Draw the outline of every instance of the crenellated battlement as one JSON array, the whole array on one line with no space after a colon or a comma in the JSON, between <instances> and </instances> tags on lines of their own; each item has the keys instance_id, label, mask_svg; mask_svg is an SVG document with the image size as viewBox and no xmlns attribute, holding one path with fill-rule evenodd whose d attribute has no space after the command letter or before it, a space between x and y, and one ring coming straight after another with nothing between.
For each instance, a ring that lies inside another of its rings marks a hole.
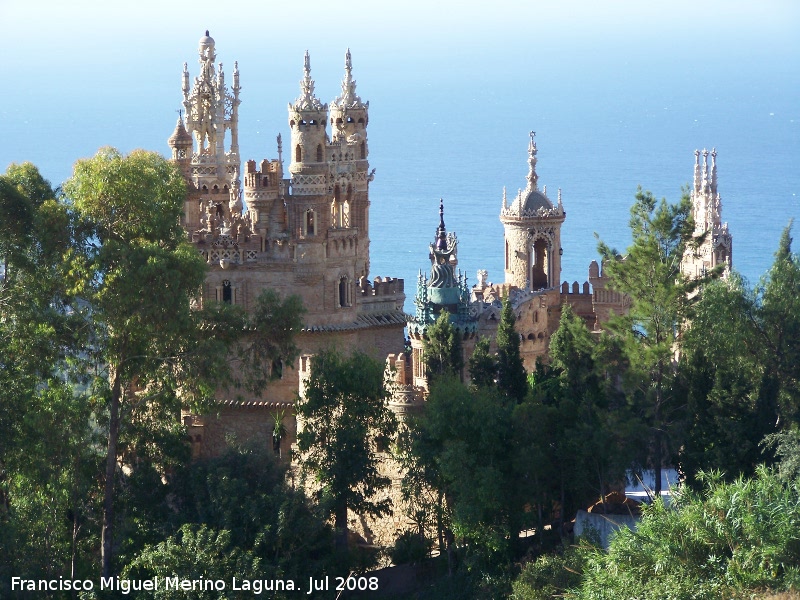
<instances>
[{"instance_id":1,"label":"crenellated battlement","mask_svg":"<svg viewBox=\"0 0 800 600\"><path fill-rule=\"evenodd\" d=\"M404 279L388 277L383 278L378 275L371 284L366 277L361 277L359 281L359 289L362 296L370 296L374 297L389 296L394 296L398 294L404 294Z\"/></svg>"},{"instance_id":2,"label":"crenellated battlement","mask_svg":"<svg viewBox=\"0 0 800 600\"><path fill-rule=\"evenodd\" d=\"M244 185L245 189L257 190L268 189L273 190L277 192L283 179L283 168L280 160L273 160L263 159L260 164L260 169L257 169L256 160L247 160L245 167Z\"/></svg>"}]
</instances>

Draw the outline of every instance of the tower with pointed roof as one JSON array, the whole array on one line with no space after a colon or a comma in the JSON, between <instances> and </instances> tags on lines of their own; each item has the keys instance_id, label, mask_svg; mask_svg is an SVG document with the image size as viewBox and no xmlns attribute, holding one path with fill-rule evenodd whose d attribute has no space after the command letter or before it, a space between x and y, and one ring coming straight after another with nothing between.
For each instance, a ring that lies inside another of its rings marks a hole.
<instances>
[{"instance_id":1,"label":"tower with pointed roof","mask_svg":"<svg viewBox=\"0 0 800 600\"><path fill-rule=\"evenodd\" d=\"M413 377L414 385L419 389L427 389L427 380L424 367L424 341L429 327L436 321L443 311L447 311L452 325L464 341L472 340L477 330L477 319L470 314L470 292L467 282L467 275L455 270L458 264L457 253L458 240L455 232L448 233L445 226L443 200L440 200L439 214L440 218L434 241L429 247L429 257L431 264L430 277L419 271L417 293L414 301L416 308L415 316L409 320L408 329L412 349ZM465 355L469 356L470 343L465 346Z\"/></svg>"},{"instance_id":2,"label":"tower with pointed roof","mask_svg":"<svg viewBox=\"0 0 800 600\"><path fill-rule=\"evenodd\" d=\"M526 188L519 190L515 198L509 203L504 190L500 218L504 228L504 262L505 282L518 288L528 290L550 289L559 286L561 273L561 235L560 230L566 214L564 210L559 189L557 205L546 196L546 190L539 190L536 168L537 160L537 148L535 140L535 132L531 131L528 152L529 169Z\"/></svg>"},{"instance_id":3,"label":"tower with pointed roof","mask_svg":"<svg viewBox=\"0 0 800 600\"><path fill-rule=\"evenodd\" d=\"M695 150L695 159L693 185L691 193L692 212L695 228L694 233L695 237L704 236L698 248L687 248L682 265L683 272L690 277L698 277L713 269L723 267L723 275L729 274L732 264L732 239L727 223L722 222L722 204L717 184L716 148L709 153L705 148L703 151ZM708 159L710 154L711 160L710 167ZM700 160L702 154L702 166Z\"/></svg>"},{"instance_id":4,"label":"tower with pointed roof","mask_svg":"<svg viewBox=\"0 0 800 600\"><path fill-rule=\"evenodd\" d=\"M229 203L236 203L240 194L239 183L240 163L238 141L238 112L240 90L238 64L234 63L232 88L227 87L222 63L216 63L215 42L207 30L199 41L199 72L191 85L188 65L184 62L182 77L183 104L185 123L180 119L175 131L169 141L173 151L173 157L181 166L191 191L195 190L201 194L200 200L193 198L185 204L184 225L189 229L199 227L202 220L212 211L220 221L230 218Z\"/></svg>"}]
</instances>

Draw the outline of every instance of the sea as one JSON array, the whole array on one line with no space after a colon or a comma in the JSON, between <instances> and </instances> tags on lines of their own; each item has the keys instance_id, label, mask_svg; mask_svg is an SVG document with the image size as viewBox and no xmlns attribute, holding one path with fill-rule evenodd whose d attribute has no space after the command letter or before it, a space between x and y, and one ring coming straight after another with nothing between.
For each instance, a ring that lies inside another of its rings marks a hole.
<instances>
[{"instance_id":1,"label":"sea","mask_svg":"<svg viewBox=\"0 0 800 600\"><path fill-rule=\"evenodd\" d=\"M208 27L230 84L234 60L238 62L242 85L239 133L242 160L276 158L278 132L288 148L287 104L298 96L305 49L309 50L317 94L324 103L339 95L346 48L351 48L358 94L369 103L369 161L376 174L370 188L371 277L403 277L410 312L418 274L429 270L428 247L436 231L440 198L444 202L446 227L459 237L459 267L475 284L477 269L486 269L491 283L503 281L503 231L498 217L505 188L509 200L526 184L529 131L536 131L539 184L555 202L560 188L567 217L562 229L562 280L584 282L599 239L622 251L630 242L629 211L639 186L674 203L693 178L694 150L716 149L723 217L733 235L733 267L754 285L769 268L781 232L800 211L800 11L789 2L710 3L711 8L729 7L726 19L692 3L676 2L669 18L616 8L571 20L570 10L598 11L586 3L566 2L569 11L538 16L536 5L499 2L495 8L452 3L409 24L397 4L393 13L359 0L345 10L321 3L301 17L286 7L247 13L222 19L211 10L199 15L166 7L146 17L78 3L78 18L51 2L46 14L15 0L0 9L10 24L0 69L0 170L12 162L32 161L55 186L69 178L75 160L92 155L104 145L126 152L139 147L168 154L167 143L181 108L181 71L185 61L193 78L197 73L197 41ZM418 11L435 10L415 2Z\"/></svg>"}]
</instances>

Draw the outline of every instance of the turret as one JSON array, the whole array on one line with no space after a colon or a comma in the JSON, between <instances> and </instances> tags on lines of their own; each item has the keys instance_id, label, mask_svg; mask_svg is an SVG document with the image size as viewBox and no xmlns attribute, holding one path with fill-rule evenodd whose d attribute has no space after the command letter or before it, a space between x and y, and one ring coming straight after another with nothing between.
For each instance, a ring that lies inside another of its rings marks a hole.
<instances>
[{"instance_id":1,"label":"turret","mask_svg":"<svg viewBox=\"0 0 800 600\"><path fill-rule=\"evenodd\" d=\"M237 205L241 197L237 176L241 171L238 144L238 113L240 88L238 65L233 66L233 86L230 90L226 87L223 65L216 63L215 41L207 30L200 40L198 49L200 70L191 87L187 63L183 65L182 82L183 104L185 111L185 131L193 139L194 152L181 140L181 148L173 147L173 138L169 139L174 151L185 150L190 160L185 172L188 180L203 196L199 210L195 203L186 207L187 226L199 226L199 221L213 213L218 217L219 222L231 223L230 204ZM226 132L230 132L230 144L226 147ZM176 135L184 136L176 129Z\"/></svg>"},{"instance_id":2,"label":"turret","mask_svg":"<svg viewBox=\"0 0 800 600\"><path fill-rule=\"evenodd\" d=\"M722 204L718 189L716 155L715 147L710 153L705 148L703 151L695 150L694 183L691 194L692 214L695 225L695 236L705 236L700 246L687 248L682 265L682 271L691 277L697 277L720 265L724 265L723 274L729 273L732 263L732 239L727 223L722 222ZM701 154L703 158L701 166L700 159ZM708 160L711 156L710 166Z\"/></svg>"},{"instance_id":3,"label":"turret","mask_svg":"<svg viewBox=\"0 0 800 600\"><path fill-rule=\"evenodd\" d=\"M368 214L369 201L368 186L373 176L369 172L367 131L369 102L364 102L356 92L356 84L352 72L352 58L348 48L345 57L345 73L341 85L341 94L331 102L330 119L332 131L332 141L329 147L329 161L333 196L330 207L331 227L335 229L358 228L359 248L363 250L360 257L360 267L365 274L369 268L367 250L369 245Z\"/></svg>"},{"instance_id":4,"label":"turret","mask_svg":"<svg viewBox=\"0 0 800 600\"><path fill-rule=\"evenodd\" d=\"M546 196L546 188L540 192L538 185L538 176L536 169L538 152L535 140L535 132L530 132L527 183L525 189L519 191L513 201L508 202L504 187L500 218L504 226L505 238L505 282L522 289L535 290L557 287L560 283L561 257L560 228L565 216L560 188L558 192L558 199L556 205Z\"/></svg>"},{"instance_id":5,"label":"turret","mask_svg":"<svg viewBox=\"0 0 800 600\"><path fill-rule=\"evenodd\" d=\"M305 175L325 173L327 160L326 154L327 142L326 124L328 106L321 103L314 93L314 82L311 76L309 54L307 50L304 59L304 76L300 83L301 93L295 102L289 105L289 123L291 130L291 162L288 170L294 177L293 185L294 193L302 195L318 193L324 193L326 189L326 182L311 178L296 177L301 174Z\"/></svg>"},{"instance_id":6,"label":"turret","mask_svg":"<svg viewBox=\"0 0 800 600\"><path fill-rule=\"evenodd\" d=\"M429 258L431 262L430 278L419 273L417 294L414 301L416 308L416 315L408 321L408 330L413 351L414 373L414 385L421 388L426 388L427 384L424 367L424 341L429 326L433 324L444 310L450 314L449 320L463 340L472 339L477 331L477 318L470 314L470 296L466 275L456 271L458 241L455 233L448 233L445 227L443 201L440 200L439 214L440 218L434 241L429 247Z\"/></svg>"},{"instance_id":7,"label":"turret","mask_svg":"<svg viewBox=\"0 0 800 600\"><path fill-rule=\"evenodd\" d=\"M168 139L168 143L172 151L171 156L172 160L178 164L185 176L190 175L189 167L191 159L193 141L191 136L185 128L182 117L179 115L174 132Z\"/></svg>"},{"instance_id":8,"label":"turret","mask_svg":"<svg viewBox=\"0 0 800 600\"><path fill-rule=\"evenodd\" d=\"M368 156L367 139L368 112L369 102L363 102L356 92L356 82L352 76L352 63L351 54L348 48L346 53L345 64L345 75L341 85L343 91L331 104L330 120L332 129L332 140L334 144L339 141L345 141L349 147L355 150L355 160L366 160Z\"/></svg>"}]
</instances>

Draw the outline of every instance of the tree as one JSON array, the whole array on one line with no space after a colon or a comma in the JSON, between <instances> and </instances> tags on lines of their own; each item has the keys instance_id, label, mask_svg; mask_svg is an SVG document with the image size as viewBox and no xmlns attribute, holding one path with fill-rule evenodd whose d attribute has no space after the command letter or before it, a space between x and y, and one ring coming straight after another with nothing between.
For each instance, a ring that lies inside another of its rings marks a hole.
<instances>
[{"instance_id":1,"label":"tree","mask_svg":"<svg viewBox=\"0 0 800 600\"><path fill-rule=\"evenodd\" d=\"M271 377L272 364L281 359L292 360L298 353L292 337L301 322L302 307L296 297L281 299L273 292L262 293L250 318L239 308L211 302L202 310L193 309L193 300L200 294L206 271L205 261L187 239L179 223L186 187L178 168L158 155L138 150L125 157L113 149L102 149L94 158L78 161L72 178L63 186L83 235L69 278L73 292L85 301L84 317L91 329L90 350L84 357L86 375L91 375L91 391L107 411L107 419L102 538L102 574L109 577L112 569L115 483L120 463L132 465L147 463L162 471L173 466L185 451L179 417L182 405L201 412L214 397L220 386L235 385L255 392Z\"/></svg>"},{"instance_id":2,"label":"tree","mask_svg":"<svg viewBox=\"0 0 800 600\"><path fill-rule=\"evenodd\" d=\"M433 506L440 537L440 550L446 550L452 571L456 539L467 543L469 554L485 568L494 568L506 561L519 534L524 501L520 496L516 471L516 447L512 432L512 407L500 398L496 389L481 387L473 391L452 375L438 379L431 389L424 412L410 426L405 441L403 462L407 469L404 485L408 495L424 493L426 488L435 490L437 501Z\"/></svg>"},{"instance_id":3,"label":"tree","mask_svg":"<svg viewBox=\"0 0 800 600\"><path fill-rule=\"evenodd\" d=\"M448 375L454 375L460 378L464 364L461 337L456 327L450 322L450 314L443 309L436 321L426 329L423 348L423 358L425 365L425 371L429 387L437 378Z\"/></svg>"},{"instance_id":4,"label":"tree","mask_svg":"<svg viewBox=\"0 0 800 600\"><path fill-rule=\"evenodd\" d=\"M333 514L336 528L336 545L340 552L346 551L348 530L347 515L349 510L362 514L380 516L388 512L391 502L387 499L373 500L377 493L389 484L389 479L380 473L376 445L379 440L391 439L396 432L397 424L394 415L388 408L383 364L358 351L346 358L335 350L324 350L312 357L310 374L305 386L305 394L297 403L298 420L302 429L298 435L298 446L301 454L300 463L305 474L313 474L315 483L318 487L315 494L323 508Z\"/></svg>"},{"instance_id":5,"label":"tree","mask_svg":"<svg viewBox=\"0 0 800 600\"><path fill-rule=\"evenodd\" d=\"M698 473L712 469L721 471L726 479L732 480L740 475L751 476L763 458L759 443L764 436L775 430L777 406L773 386L768 384L770 378L762 366L764 355L757 337L753 334L750 316L755 316L744 282L733 272L727 281L713 282L704 288L702 298L696 307L691 324L683 336L680 373L687 396L686 432L680 455L680 469L688 485L696 488L701 485Z\"/></svg>"},{"instance_id":6,"label":"tree","mask_svg":"<svg viewBox=\"0 0 800 600\"><path fill-rule=\"evenodd\" d=\"M666 507L660 500L646 508L635 532L623 527L613 538L607 553L601 550L591 551L585 558L581 585L570 597L585 599L614 598L698 598L767 597L767 590L797 590L800 586L800 547L797 543L797 530L800 523L800 489L795 483L781 480L777 473L762 466L751 479L740 478L728 484L716 474L705 474L700 492L684 491L674 499L674 506Z\"/></svg>"},{"instance_id":7,"label":"tree","mask_svg":"<svg viewBox=\"0 0 800 600\"><path fill-rule=\"evenodd\" d=\"M765 365L779 390L776 398L778 411L784 425L800 422L800 256L792 252L791 221L782 233L773 265L756 291L756 305L760 318L751 320L757 336L764 345L766 361Z\"/></svg>"},{"instance_id":8,"label":"tree","mask_svg":"<svg viewBox=\"0 0 800 600\"><path fill-rule=\"evenodd\" d=\"M498 349L497 354L497 386L506 395L518 403L522 402L528 392L527 376L520 353L520 338L515 328L516 317L513 312L509 298L505 297L500 322L498 326L496 341Z\"/></svg>"},{"instance_id":9,"label":"tree","mask_svg":"<svg viewBox=\"0 0 800 600\"><path fill-rule=\"evenodd\" d=\"M655 472L655 494L661 493L660 470L670 443L675 447L678 441L671 439L672 429L680 414L681 400L675 392L675 353L678 334L690 315L690 295L703 281L689 279L681 272L680 265L687 247L694 243L690 201L686 193L678 204L668 204L664 198L659 204L652 194L639 188L631 213L630 226L633 240L624 259L601 241L598 249L604 260L604 272L610 279L609 288L630 296L631 302L628 315L613 317L607 325L608 331L619 339L628 364L624 385L647 425L651 439L649 446L650 465Z\"/></svg>"},{"instance_id":10,"label":"tree","mask_svg":"<svg viewBox=\"0 0 800 600\"><path fill-rule=\"evenodd\" d=\"M136 150L125 158L114 149L102 149L94 158L77 161L73 176L63 187L88 234L83 249L84 261L73 282L75 292L88 302L93 330L92 357L102 375L93 380L94 393L107 399L108 419L101 556L103 576L111 576L113 551L114 490L119 454L120 429L134 407L161 402L179 408L178 389L191 390L192 385L183 386L176 376L180 371L180 359L199 325L197 317L190 308L190 301L198 294L205 275L205 263L187 241L179 222L185 191L183 179L175 167L156 154Z\"/></svg>"},{"instance_id":11,"label":"tree","mask_svg":"<svg viewBox=\"0 0 800 600\"><path fill-rule=\"evenodd\" d=\"M603 343L591 334L583 321L567 304L563 309L558 329L552 337L550 346L552 365L558 374L559 385L555 403L565 424L561 437L554 446L562 449L560 475L561 503L565 510L567 506L564 495L566 485L578 501L583 501L588 490L594 491L604 501L609 485L623 480L626 472L633 462L632 449L637 446L638 421L630 414L629 405L616 389L613 367L604 360L608 350Z\"/></svg>"},{"instance_id":12,"label":"tree","mask_svg":"<svg viewBox=\"0 0 800 600\"><path fill-rule=\"evenodd\" d=\"M332 530L310 504L303 491L290 488L286 476L287 468L278 462L268 444L250 443L242 447L230 446L218 457L193 461L178 467L171 475L159 505L151 503L145 506L147 517L154 514L162 515L155 524L158 528L150 537L140 530L132 532L135 538L128 551L129 557L122 576L137 579L176 574L188 578L191 573L228 579L232 573L240 580L249 573L260 579L293 579L297 585L312 573L323 573L332 567L330 553ZM138 494L144 496L147 490L139 486Z\"/></svg>"},{"instance_id":13,"label":"tree","mask_svg":"<svg viewBox=\"0 0 800 600\"><path fill-rule=\"evenodd\" d=\"M63 574L65 568L75 576L86 574L83 546L94 538L91 518L98 493L95 485L96 441L90 424L91 407L70 370L70 361L85 345L85 326L66 288L66 275L72 266L70 231L75 223L66 205L57 201L55 192L32 164L11 165L0 179L0 204L5 217L0 237L0 432L0 566L0 581L9 574L34 576Z\"/></svg>"},{"instance_id":14,"label":"tree","mask_svg":"<svg viewBox=\"0 0 800 600\"><path fill-rule=\"evenodd\" d=\"M772 445L760 446L763 438L794 426L799 422L800 391L797 361L800 356L800 299L800 259L791 252L790 228L782 234L772 267L753 290L735 271L728 279L705 286L702 297L695 309L691 325L684 334L681 370L688 395L687 435L681 455L681 468L689 483L697 486L696 474L701 470L720 469L729 481L741 474L750 476L761 461L772 462Z\"/></svg>"},{"instance_id":15,"label":"tree","mask_svg":"<svg viewBox=\"0 0 800 600\"><path fill-rule=\"evenodd\" d=\"M473 353L468 362L471 382L475 387L491 387L495 385L497 374L497 358L490 353L490 339L486 337L482 337L477 340Z\"/></svg>"}]
</instances>

